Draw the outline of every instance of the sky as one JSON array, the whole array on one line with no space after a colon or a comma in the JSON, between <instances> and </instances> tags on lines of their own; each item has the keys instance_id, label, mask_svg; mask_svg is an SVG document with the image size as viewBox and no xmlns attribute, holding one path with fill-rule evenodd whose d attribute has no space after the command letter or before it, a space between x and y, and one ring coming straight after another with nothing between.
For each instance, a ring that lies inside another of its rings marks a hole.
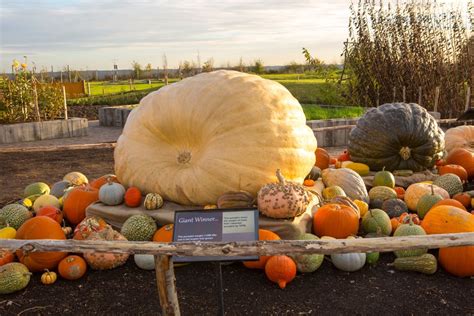
<instances>
[{"instance_id":1,"label":"sky","mask_svg":"<svg viewBox=\"0 0 474 316\"><path fill-rule=\"evenodd\" d=\"M328 63L340 63L343 44L348 35L349 0L318 1L314 0L223 0L219 1L187 0L0 0L0 71L10 71L13 58L23 62L26 55L29 66L34 62L37 68L60 69L69 64L72 69L89 70L101 70L112 69L114 62L122 69L129 69L134 60L144 66L149 63L154 67L162 67L163 54L167 56L169 68L177 68L179 61L200 59L202 63L212 57L215 66L236 65L241 57L247 65L260 58L265 65L284 65L294 61L302 63L304 58L301 52L303 46L314 55ZM468 0L444 0L465 7Z\"/></svg>"}]
</instances>

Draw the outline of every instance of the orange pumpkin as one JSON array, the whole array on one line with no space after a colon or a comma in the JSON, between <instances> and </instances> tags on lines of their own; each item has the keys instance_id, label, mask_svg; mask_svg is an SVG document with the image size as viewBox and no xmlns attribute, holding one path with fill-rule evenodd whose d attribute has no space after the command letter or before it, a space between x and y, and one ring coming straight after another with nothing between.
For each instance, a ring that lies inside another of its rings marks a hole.
<instances>
[{"instance_id":1,"label":"orange pumpkin","mask_svg":"<svg viewBox=\"0 0 474 316\"><path fill-rule=\"evenodd\" d=\"M393 217L395 218L391 218L390 220L392 228L392 232L391 233L393 234L400 224L400 223L397 217Z\"/></svg>"},{"instance_id":2,"label":"orange pumpkin","mask_svg":"<svg viewBox=\"0 0 474 316\"><path fill-rule=\"evenodd\" d=\"M99 200L99 196L98 195L99 191L95 188L88 186L83 187L77 187L71 190L64 201L63 210L64 214L66 218L71 224L76 225L80 223L85 217L86 213L86 208L91 204Z\"/></svg>"},{"instance_id":3,"label":"orange pumpkin","mask_svg":"<svg viewBox=\"0 0 474 316\"><path fill-rule=\"evenodd\" d=\"M173 233L174 225L172 224L168 224L163 226L155 232L152 240L155 242L172 242L173 237Z\"/></svg>"},{"instance_id":4,"label":"orange pumpkin","mask_svg":"<svg viewBox=\"0 0 474 316\"><path fill-rule=\"evenodd\" d=\"M129 254L125 254L109 253L93 251L88 251L83 254L86 261L91 268L97 270L101 270L112 269L122 265L128 260ZM127 240L123 235L109 227L104 229L96 232L93 232L88 236L86 240L103 240L114 241Z\"/></svg>"},{"instance_id":5,"label":"orange pumpkin","mask_svg":"<svg viewBox=\"0 0 474 316\"><path fill-rule=\"evenodd\" d=\"M268 278L273 282L277 283L281 289L284 289L288 283L292 281L295 278L297 269L294 261L289 257L285 255L279 255L277 256L272 256L267 262L265 266L265 273Z\"/></svg>"},{"instance_id":6,"label":"orange pumpkin","mask_svg":"<svg viewBox=\"0 0 474 316\"><path fill-rule=\"evenodd\" d=\"M267 262L270 258L270 256L260 256L258 261L244 261L243 263L245 267L253 269L264 269ZM259 240L280 240L280 238L278 235L271 231L263 229L259 229Z\"/></svg>"},{"instance_id":7,"label":"orange pumpkin","mask_svg":"<svg viewBox=\"0 0 474 316\"><path fill-rule=\"evenodd\" d=\"M349 236L357 234L359 227L359 215L357 211L351 207L346 205L330 203L323 206L318 209L317 210L313 217L313 230L316 235L320 237L325 236L330 236L336 238L346 238Z\"/></svg>"},{"instance_id":8,"label":"orange pumpkin","mask_svg":"<svg viewBox=\"0 0 474 316\"><path fill-rule=\"evenodd\" d=\"M304 187L305 186L311 187L315 185L315 181L311 179L305 179L303 183Z\"/></svg>"},{"instance_id":9,"label":"orange pumpkin","mask_svg":"<svg viewBox=\"0 0 474 316\"><path fill-rule=\"evenodd\" d=\"M350 155L348 150L347 149L343 151L337 158L337 160L341 162L346 161L350 161L351 159Z\"/></svg>"},{"instance_id":10,"label":"orange pumpkin","mask_svg":"<svg viewBox=\"0 0 474 316\"><path fill-rule=\"evenodd\" d=\"M140 190L136 187L131 187L129 188L128 188L124 196L124 201L126 206L131 207L137 207L141 205L142 195Z\"/></svg>"},{"instance_id":11,"label":"orange pumpkin","mask_svg":"<svg viewBox=\"0 0 474 316\"><path fill-rule=\"evenodd\" d=\"M394 189L397 194L397 198L403 200L404 200L405 193L405 189L402 187L394 187Z\"/></svg>"},{"instance_id":12,"label":"orange pumpkin","mask_svg":"<svg viewBox=\"0 0 474 316\"><path fill-rule=\"evenodd\" d=\"M41 208L36 212L36 216L46 216L51 218L60 224L62 223L63 218L63 214L61 210L53 206L46 206Z\"/></svg>"},{"instance_id":13,"label":"orange pumpkin","mask_svg":"<svg viewBox=\"0 0 474 316\"><path fill-rule=\"evenodd\" d=\"M467 210L471 205L471 196L467 193L463 192L465 193L459 193L454 195L453 198L455 200L461 203L463 207L463 209Z\"/></svg>"},{"instance_id":14,"label":"orange pumpkin","mask_svg":"<svg viewBox=\"0 0 474 316\"><path fill-rule=\"evenodd\" d=\"M42 239L65 240L66 237L60 225L56 221L49 217L45 216L39 216L27 220L17 231L16 239ZM25 253L21 250L17 250L16 253L21 263L25 264L31 272L42 271L46 269L53 270L64 257L68 254L64 252L37 252Z\"/></svg>"},{"instance_id":15,"label":"orange pumpkin","mask_svg":"<svg viewBox=\"0 0 474 316\"><path fill-rule=\"evenodd\" d=\"M459 176L463 183L464 182L468 180L468 174L465 168L459 165L451 164L448 165L438 166L438 171L439 175L443 175L449 173L455 174Z\"/></svg>"},{"instance_id":16,"label":"orange pumpkin","mask_svg":"<svg viewBox=\"0 0 474 316\"><path fill-rule=\"evenodd\" d=\"M469 151L469 150L462 148L456 148L452 150L451 150L448 155L446 159L447 163L450 164L456 164L461 166L465 169L467 173L469 178L470 178L474 177L474 154Z\"/></svg>"},{"instance_id":17,"label":"orange pumpkin","mask_svg":"<svg viewBox=\"0 0 474 316\"><path fill-rule=\"evenodd\" d=\"M421 222L417 214L410 213L404 212L398 218L399 225L400 224L408 224L410 221L410 217L414 225L420 225Z\"/></svg>"},{"instance_id":18,"label":"orange pumpkin","mask_svg":"<svg viewBox=\"0 0 474 316\"><path fill-rule=\"evenodd\" d=\"M102 176L92 181L89 185L94 188L98 190L99 190L101 186L107 183L108 183L108 179L111 179L109 180L116 183L120 183L116 176L112 174L108 174L103 176Z\"/></svg>"},{"instance_id":19,"label":"orange pumpkin","mask_svg":"<svg viewBox=\"0 0 474 316\"><path fill-rule=\"evenodd\" d=\"M442 205L433 208L427 213L421 225L425 230L427 234L461 233L462 232L474 232L474 216L466 211L456 207L448 205Z\"/></svg>"},{"instance_id":20,"label":"orange pumpkin","mask_svg":"<svg viewBox=\"0 0 474 316\"><path fill-rule=\"evenodd\" d=\"M317 148L315 152L316 158L315 166L316 166L322 170L328 168L330 163L330 156L328 152L325 149L321 148Z\"/></svg>"},{"instance_id":21,"label":"orange pumpkin","mask_svg":"<svg viewBox=\"0 0 474 316\"><path fill-rule=\"evenodd\" d=\"M60 276L68 280L75 280L81 278L85 274L87 269L87 265L85 261L82 257L75 255L70 255L61 260L58 267L58 271Z\"/></svg>"},{"instance_id":22,"label":"orange pumpkin","mask_svg":"<svg viewBox=\"0 0 474 316\"><path fill-rule=\"evenodd\" d=\"M432 209L438 206L445 205L453 206L464 210L467 211L463 204L459 201L455 199L443 199L445 200L441 200L434 204L431 208Z\"/></svg>"},{"instance_id":23,"label":"orange pumpkin","mask_svg":"<svg viewBox=\"0 0 474 316\"><path fill-rule=\"evenodd\" d=\"M6 264L14 261L15 257L14 253L8 250L0 249L0 266L2 266Z\"/></svg>"},{"instance_id":24,"label":"orange pumpkin","mask_svg":"<svg viewBox=\"0 0 474 316\"><path fill-rule=\"evenodd\" d=\"M444 269L448 272L456 276L463 277L474 276L474 246L464 246L466 247L461 247L441 248L439 251L439 260Z\"/></svg>"}]
</instances>

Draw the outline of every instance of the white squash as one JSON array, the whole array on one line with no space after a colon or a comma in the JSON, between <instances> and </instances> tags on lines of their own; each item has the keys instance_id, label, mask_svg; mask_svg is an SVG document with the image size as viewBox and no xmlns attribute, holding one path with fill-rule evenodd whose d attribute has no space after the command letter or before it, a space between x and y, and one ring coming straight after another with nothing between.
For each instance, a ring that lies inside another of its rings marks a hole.
<instances>
[{"instance_id":1,"label":"white squash","mask_svg":"<svg viewBox=\"0 0 474 316\"><path fill-rule=\"evenodd\" d=\"M359 270L365 265L366 257L366 253L346 253L342 254L331 254L331 260L334 265L337 268L343 271L352 272Z\"/></svg>"},{"instance_id":2,"label":"white squash","mask_svg":"<svg viewBox=\"0 0 474 316\"><path fill-rule=\"evenodd\" d=\"M276 181L275 170L279 168L288 180L301 183L314 165L317 143L312 131L306 124L306 119L301 106L288 90L279 83L253 75L232 71L222 70L201 74L164 87L142 99L139 106L130 113L122 134L119 138L114 153L116 175L125 186L137 186L143 193L156 192L165 199L186 205L202 205L213 204L225 192L243 190L255 195L263 185Z\"/></svg>"},{"instance_id":3,"label":"white squash","mask_svg":"<svg viewBox=\"0 0 474 316\"><path fill-rule=\"evenodd\" d=\"M135 254L134 257L134 261L136 264L140 269L149 270L154 270L155 268L155 259L154 255L144 254Z\"/></svg>"}]
</instances>

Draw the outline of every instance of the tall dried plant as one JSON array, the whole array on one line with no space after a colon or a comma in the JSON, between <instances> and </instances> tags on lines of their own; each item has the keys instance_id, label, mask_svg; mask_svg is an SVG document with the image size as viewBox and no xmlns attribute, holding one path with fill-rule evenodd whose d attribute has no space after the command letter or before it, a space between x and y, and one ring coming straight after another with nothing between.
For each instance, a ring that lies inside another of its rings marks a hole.
<instances>
[{"instance_id":1,"label":"tall dried plant","mask_svg":"<svg viewBox=\"0 0 474 316\"><path fill-rule=\"evenodd\" d=\"M358 4L352 3L350 7L351 13L349 24L349 38L345 49L346 65L348 69L350 98L352 103L364 106L373 106L394 101L419 102L429 110L433 110L436 90L439 86L438 110L444 118L455 116L464 110L464 96L468 85L472 86L472 75L474 71L474 64L471 56L474 52L468 49L470 22L464 18L462 9L453 9L434 1L421 1L411 0L393 5L389 2L368 0L359 0Z\"/></svg>"}]
</instances>

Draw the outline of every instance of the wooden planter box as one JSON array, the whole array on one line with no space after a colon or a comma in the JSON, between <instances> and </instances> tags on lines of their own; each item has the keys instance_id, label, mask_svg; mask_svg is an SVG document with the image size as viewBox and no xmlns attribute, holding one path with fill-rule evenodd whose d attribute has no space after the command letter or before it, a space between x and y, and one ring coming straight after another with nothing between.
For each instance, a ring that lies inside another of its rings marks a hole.
<instances>
[{"instance_id":1,"label":"wooden planter box","mask_svg":"<svg viewBox=\"0 0 474 316\"><path fill-rule=\"evenodd\" d=\"M59 120L10 124L0 125L0 144L12 143L50 139L76 137L87 136L88 122L87 118L71 118L67 120Z\"/></svg>"}]
</instances>

